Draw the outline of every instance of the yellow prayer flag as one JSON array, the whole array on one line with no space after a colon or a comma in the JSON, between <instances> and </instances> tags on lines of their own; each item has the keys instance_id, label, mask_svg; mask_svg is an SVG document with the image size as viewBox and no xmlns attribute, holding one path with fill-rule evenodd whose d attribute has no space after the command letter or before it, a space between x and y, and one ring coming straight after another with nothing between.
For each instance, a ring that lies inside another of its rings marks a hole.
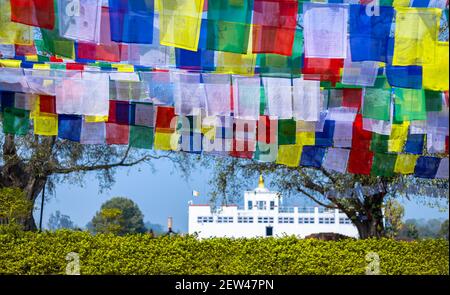
<instances>
[{"instance_id":1,"label":"yellow prayer flag","mask_svg":"<svg viewBox=\"0 0 450 295\"><path fill-rule=\"evenodd\" d=\"M154 149L157 150L167 150L165 151L179 150L179 142L180 134L176 133L155 132L154 141Z\"/></svg>"},{"instance_id":2,"label":"yellow prayer flag","mask_svg":"<svg viewBox=\"0 0 450 295\"><path fill-rule=\"evenodd\" d=\"M298 145L279 145L278 150L278 152L276 162L278 164L282 164L291 167L297 167L299 164L303 147L304 146Z\"/></svg>"},{"instance_id":3,"label":"yellow prayer flag","mask_svg":"<svg viewBox=\"0 0 450 295\"><path fill-rule=\"evenodd\" d=\"M159 17L160 25L160 44L162 45L175 47L193 51L197 51L199 40L204 0L175 1L173 0L158 0Z\"/></svg>"},{"instance_id":4,"label":"yellow prayer flag","mask_svg":"<svg viewBox=\"0 0 450 295\"><path fill-rule=\"evenodd\" d=\"M108 116L85 116L84 118L85 122L91 123L100 122L106 122L108 120Z\"/></svg>"},{"instance_id":5,"label":"yellow prayer flag","mask_svg":"<svg viewBox=\"0 0 450 295\"><path fill-rule=\"evenodd\" d=\"M394 169L395 174L396 173L406 174L410 174L414 173L415 165L419 155L401 154L400 153L397 157Z\"/></svg>"},{"instance_id":6,"label":"yellow prayer flag","mask_svg":"<svg viewBox=\"0 0 450 295\"><path fill-rule=\"evenodd\" d=\"M438 42L436 49L436 62L433 64L423 66L423 88L436 91L445 91L449 90L449 42Z\"/></svg>"},{"instance_id":7,"label":"yellow prayer flag","mask_svg":"<svg viewBox=\"0 0 450 295\"><path fill-rule=\"evenodd\" d=\"M296 145L300 145L303 146L307 145L310 146L314 146L315 144L315 132L297 132L296 135Z\"/></svg>"},{"instance_id":8,"label":"yellow prayer flag","mask_svg":"<svg viewBox=\"0 0 450 295\"><path fill-rule=\"evenodd\" d=\"M388 141L388 151L391 152L398 152L398 153L402 152L403 148L404 145L407 139L408 132L409 126L409 122L404 122L401 124L393 124L392 127L391 134Z\"/></svg>"},{"instance_id":9,"label":"yellow prayer flag","mask_svg":"<svg viewBox=\"0 0 450 295\"><path fill-rule=\"evenodd\" d=\"M42 70L50 70L51 66L50 68L50 64L43 64L35 63L37 64L33 64L33 69Z\"/></svg>"},{"instance_id":10,"label":"yellow prayer flag","mask_svg":"<svg viewBox=\"0 0 450 295\"><path fill-rule=\"evenodd\" d=\"M58 135L58 117L56 114L44 113L39 113L41 114L35 116L34 119L34 133L37 135L51 136L55 136Z\"/></svg>"},{"instance_id":11,"label":"yellow prayer flag","mask_svg":"<svg viewBox=\"0 0 450 295\"><path fill-rule=\"evenodd\" d=\"M0 59L0 65L4 67L15 68L20 68L22 62L21 60L5 59Z\"/></svg>"},{"instance_id":12,"label":"yellow prayer flag","mask_svg":"<svg viewBox=\"0 0 450 295\"><path fill-rule=\"evenodd\" d=\"M418 65L431 64L435 63L440 20L441 16L441 10L436 8L414 8L398 7L396 10L395 41L393 61L393 65L405 66L410 65Z\"/></svg>"},{"instance_id":13,"label":"yellow prayer flag","mask_svg":"<svg viewBox=\"0 0 450 295\"><path fill-rule=\"evenodd\" d=\"M410 3L411 0L394 0L392 6L396 8L403 7L409 7Z\"/></svg>"},{"instance_id":14,"label":"yellow prayer flag","mask_svg":"<svg viewBox=\"0 0 450 295\"><path fill-rule=\"evenodd\" d=\"M0 44L19 45L33 45L33 40L32 27L20 23L12 22L11 19L11 6L9 0L0 0Z\"/></svg>"}]
</instances>

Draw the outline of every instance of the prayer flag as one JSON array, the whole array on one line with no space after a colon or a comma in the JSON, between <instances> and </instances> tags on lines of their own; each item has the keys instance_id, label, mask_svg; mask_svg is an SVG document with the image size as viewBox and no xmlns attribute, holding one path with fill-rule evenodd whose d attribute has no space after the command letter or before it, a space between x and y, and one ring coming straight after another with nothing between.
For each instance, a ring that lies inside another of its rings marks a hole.
<instances>
[{"instance_id":1,"label":"prayer flag","mask_svg":"<svg viewBox=\"0 0 450 295\"><path fill-rule=\"evenodd\" d=\"M253 53L272 53L282 55L291 56L292 52L297 23L298 4L298 0L254 0L253 21Z\"/></svg>"},{"instance_id":2,"label":"prayer flag","mask_svg":"<svg viewBox=\"0 0 450 295\"><path fill-rule=\"evenodd\" d=\"M111 40L117 42L148 44L152 44L153 36L154 4L154 0L135 0L131 1L123 0L109 0L109 10L111 30Z\"/></svg>"},{"instance_id":3,"label":"prayer flag","mask_svg":"<svg viewBox=\"0 0 450 295\"><path fill-rule=\"evenodd\" d=\"M416 177L432 179L436 176L439 166L441 159L439 158L426 156L422 156L417 159L417 160L415 168L414 175Z\"/></svg>"},{"instance_id":4,"label":"prayer flag","mask_svg":"<svg viewBox=\"0 0 450 295\"><path fill-rule=\"evenodd\" d=\"M439 26L441 15L441 10L434 8L410 8L398 7L396 10L395 40L393 60L392 64L402 66L415 65L432 64L436 64L436 52L439 30Z\"/></svg>"},{"instance_id":5,"label":"prayer flag","mask_svg":"<svg viewBox=\"0 0 450 295\"><path fill-rule=\"evenodd\" d=\"M32 26L39 27L51 30L54 28L55 23L55 19L54 0L10 0L11 6L11 21L21 23Z\"/></svg>"},{"instance_id":6,"label":"prayer flag","mask_svg":"<svg viewBox=\"0 0 450 295\"><path fill-rule=\"evenodd\" d=\"M167 0L158 0L160 27L160 45L177 47L193 51L197 51L198 47L201 25L201 20L204 2L204 0L178 1Z\"/></svg>"},{"instance_id":7,"label":"prayer flag","mask_svg":"<svg viewBox=\"0 0 450 295\"><path fill-rule=\"evenodd\" d=\"M305 57L310 58L345 58L347 51L347 34L348 12L348 6L340 4L326 4L305 2L307 3L303 3L303 20L304 28L305 50Z\"/></svg>"},{"instance_id":8,"label":"prayer flag","mask_svg":"<svg viewBox=\"0 0 450 295\"><path fill-rule=\"evenodd\" d=\"M251 23L253 0L216 0L214 1L208 1L207 24L207 44L206 48L210 50L222 51L243 54L248 52L249 39Z\"/></svg>"}]
</instances>

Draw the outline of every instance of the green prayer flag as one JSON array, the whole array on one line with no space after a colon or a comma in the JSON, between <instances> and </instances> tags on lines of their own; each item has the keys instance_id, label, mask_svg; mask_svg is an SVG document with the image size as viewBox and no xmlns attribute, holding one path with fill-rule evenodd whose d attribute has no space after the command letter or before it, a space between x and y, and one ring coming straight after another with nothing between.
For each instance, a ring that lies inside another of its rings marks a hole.
<instances>
[{"instance_id":1,"label":"green prayer flag","mask_svg":"<svg viewBox=\"0 0 450 295\"><path fill-rule=\"evenodd\" d=\"M132 147L144 149L152 149L153 145L154 137L154 132L153 128L142 126L130 126L130 132L129 145Z\"/></svg>"},{"instance_id":2,"label":"green prayer flag","mask_svg":"<svg viewBox=\"0 0 450 295\"><path fill-rule=\"evenodd\" d=\"M438 91L425 90L426 110L428 112L440 112L442 109L442 93Z\"/></svg>"},{"instance_id":3,"label":"green prayer flag","mask_svg":"<svg viewBox=\"0 0 450 295\"><path fill-rule=\"evenodd\" d=\"M377 153L374 154L374 155L372 167L371 171L371 175L378 176L386 177L390 177L394 176L394 171L395 165L397 158L397 154Z\"/></svg>"},{"instance_id":4,"label":"green prayer flag","mask_svg":"<svg viewBox=\"0 0 450 295\"><path fill-rule=\"evenodd\" d=\"M29 111L25 110L8 107L3 110L3 131L5 134L24 135L28 134L29 128Z\"/></svg>"},{"instance_id":5,"label":"green prayer flag","mask_svg":"<svg viewBox=\"0 0 450 295\"><path fill-rule=\"evenodd\" d=\"M296 143L296 121L291 119L286 119L284 120L279 120L278 123L278 144L281 145L292 145Z\"/></svg>"},{"instance_id":6,"label":"green prayer flag","mask_svg":"<svg viewBox=\"0 0 450 295\"><path fill-rule=\"evenodd\" d=\"M372 133L372 137L370 149L371 151L381 153L387 153L388 151L388 144L389 136L375 133Z\"/></svg>"},{"instance_id":7,"label":"green prayer flag","mask_svg":"<svg viewBox=\"0 0 450 295\"><path fill-rule=\"evenodd\" d=\"M379 120L388 121L390 120L391 106L391 89L379 88L366 88L364 99L362 114L364 118L369 118Z\"/></svg>"},{"instance_id":8,"label":"green prayer flag","mask_svg":"<svg viewBox=\"0 0 450 295\"><path fill-rule=\"evenodd\" d=\"M216 0L214 1L208 1L207 24L207 49L211 50L231 52L235 53L246 54L248 49L248 45L251 25L252 7L252 0Z\"/></svg>"},{"instance_id":9,"label":"green prayer flag","mask_svg":"<svg viewBox=\"0 0 450 295\"><path fill-rule=\"evenodd\" d=\"M423 89L418 89L394 88L395 99L394 116L396 122L410 121L417 120L427 120L425 97Z\"/></svg>"}]
</instances>

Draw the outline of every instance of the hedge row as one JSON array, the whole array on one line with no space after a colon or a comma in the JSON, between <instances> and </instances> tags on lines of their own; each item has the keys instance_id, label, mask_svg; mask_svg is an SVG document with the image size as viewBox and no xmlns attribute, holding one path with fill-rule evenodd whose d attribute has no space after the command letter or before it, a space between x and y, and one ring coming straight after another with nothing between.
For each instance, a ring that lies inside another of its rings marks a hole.
<instances>
[{"instance_id":1,"label":"hedge row","mask_svg":"<svg viewBox=\"0 0 450 295\"><path fill-rule=\"evenodd\" d=\"M112 235L92 235L86 232L59 231L40 233L25 233L17 235L0 234L0 273L15 274L64 274L67 266L66 255L70 252L79 253L81 274L265 274L364 274L367 266L366 255L370 252L376 252L380 259L380 274L449 274L449 243L444 240L427 240L407 242L384 239L325 241L310 239L302 240L294 237L276 238L234 239L220 238L200 240L190 236L166 237L152 238L147 235L116 236Z\"/></svg>"}]
</instances>

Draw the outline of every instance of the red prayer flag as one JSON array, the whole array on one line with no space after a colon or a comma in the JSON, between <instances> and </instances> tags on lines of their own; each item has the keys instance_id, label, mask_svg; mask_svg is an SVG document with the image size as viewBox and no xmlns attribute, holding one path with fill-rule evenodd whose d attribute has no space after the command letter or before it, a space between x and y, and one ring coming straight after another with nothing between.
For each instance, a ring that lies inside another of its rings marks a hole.
<instances>
[{"instance_id":1,"label":"red prayer flag","mask_svg":"<svg viewBox=\"0 0 450 295\"><path fill-rule=\"evenodd\" d=\"M270 53L291 56L297 23L298 4L298 0L254 0L253 25L253 53Z\"/></svg>"},{"instance_id":2,"label":"red prayer flag","mask_svg":"<svg viewBox=\"0 0 450 295\"><path fill-rule=\"evenodd\" d=\"M348 167L348 172L350 173L357 174L370 175L372 167L373 157L373 152L366 150L351 149L349 158Z\"/></svg>"},{"instance_id":3,"label":"red prayer flag","mask_svg":"<svg viewBox=\"0 0 450 295\"><path fill-rule=\"evenodd\" d=\"M353 126L352 144L352 148L356 149L365 150L369 150L370 148L371 141L372 137L372 132L363 129L363 122L362 115L358 114L355 119Z\"/></svg>"},{"instance_id":4,"label":"red prayer flag","mask_svg":"<svg viewBox=\"0 0 450 295\"><path fill-rule=\"evenodd\" d=\"M45 113L49 113L56 114L56 101L55 96L41 95L39 97L39 102L40 112Z\"/></svg>"},{"instance_id":5,"label":"red prayer flag","mask_svg":"<svg viewBox=\"0 0 450 295\"><path fill-rule=\"evenodd\" d=\"M360 109L361 105L362 95L362 89L343 88L343 99L342 106L345 107L352 107Z\"/></svg>"},{"instance_id":6,"label":"red prayer flag","mask_svg":"<svg viewBox=\"0 0 450 295\"><path fill-rule=\"evenodd\" d=\"M158 106L156 112L156 122L155 127L157 132L164 132L173 133L175 130L176 125L171 125L172 119L176 118L175 113L175 108L173 107L168 107Z\"/></svg>"},{"instance_id":7,"label":"red prayer flag","mask_svg":"<svg viewBox=\"0 0 450 295\"><path fill-rule=\"evenodd\" d=\"M106 126L106 143L109 144L127 145L129 142L129 125L123 125L112 123L107 123Z\"/></svg>"},{"instance_id":8,"label":"red prayer flag","mask_svg":"<svg viewBox=\"0 0 450 295\"><path fill-rule=\"evenodd\" d=\"M54 4L54 0L10 0L11 8L11 21L21 23L28 25L42 28L52 30L54 29L55 17Z\"/></svg>"},{"instance_id":9,"label":"red prayer flag","mask_svg":"<svg viewBox=\"0 0 450 295\"><path fill-rule=\"evenodd\" d=\"M310 80L329 81L335 84L340 81L340 72L343 67L344 63L344 59L338 59L316 58L307 58L305 57L302 71L305 80Z\"/></svg>"}]
</instances>

